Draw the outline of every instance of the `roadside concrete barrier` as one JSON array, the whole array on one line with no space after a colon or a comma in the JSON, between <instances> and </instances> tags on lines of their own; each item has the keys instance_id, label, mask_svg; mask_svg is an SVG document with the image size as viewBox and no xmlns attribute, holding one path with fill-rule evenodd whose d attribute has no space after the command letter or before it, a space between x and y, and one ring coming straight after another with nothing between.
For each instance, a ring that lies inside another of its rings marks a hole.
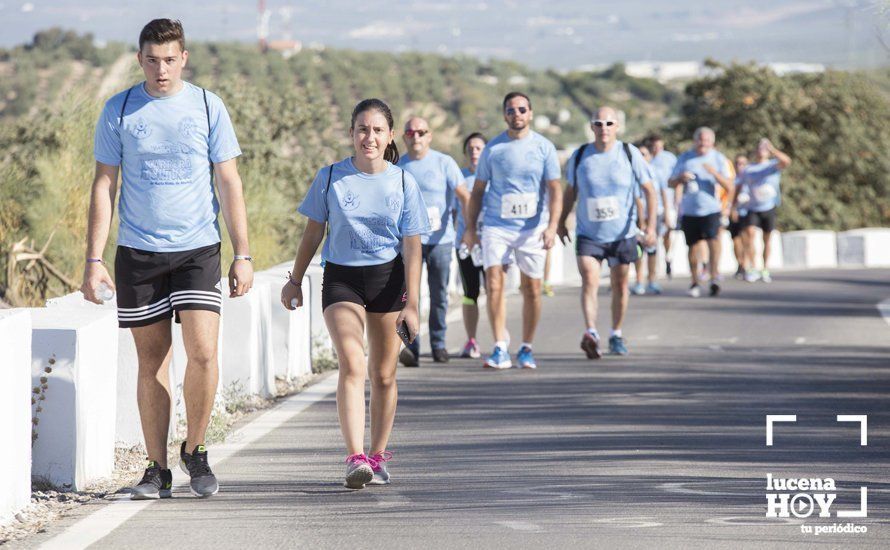
<instances>
[{"instance_id":1,"label":"roadside concrete barrier","mask_svg":"<svg viewBox=\"0 0 890 550\"><path fill-rule=\"evenodd\" d=\"M826 230L805 230L786 232L782 236L784 268L791 269L826 268L838 267L837 241L837 236L835 232Z\"/></svg>"},{"instance_id":2,"label":"roadside concrete barrier","mask_svg":"<svg viewBox=\"0 0 890 550\"><path fill-rule=\"evenodd\" d=\"M840 267L884 267L890 266L890 228L864 228L837 233L837 243L838 263Z\"/></svg>"},{"instance_id":3,"label":"roadside concrete barrier","mask_svg":"<svg viewBox=\"0 0 890 550\"><path fill-rule=\"evenodd\" d=\"M30 309L32 317L32 386L39 389L45 398L35 429L37 435L32 454L32 475L58 486L81 490L93 481L111 475L114 467L115 421L117 406L117 359L118 333L115 313L109 310L61 307Z\"/></svg>"},{"instance_id":4,"label":"roadside concrete barrier","mask_svg":"<svg viewBox=\"0 0 890 550\"><path fill-rule=\"evenodd\" d=\"M0 429L0 481L0 524L10 521L16 512L30 503L31 489L31 436L32 416L41 402L32 405L29 396L34 396L35 400L39 397L31 392L31 346L32 329L30 312L23 309L0 310L0 348L4 357L0 363Z\"/></svg>"}]
</instances>

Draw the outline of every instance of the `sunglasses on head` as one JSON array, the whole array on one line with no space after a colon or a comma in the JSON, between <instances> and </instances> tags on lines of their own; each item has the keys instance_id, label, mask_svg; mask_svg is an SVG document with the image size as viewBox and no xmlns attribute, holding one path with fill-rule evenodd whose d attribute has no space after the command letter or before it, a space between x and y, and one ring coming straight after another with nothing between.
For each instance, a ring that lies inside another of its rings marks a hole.
<instances>
[{"instance_id":1,"label":"sunglasses on head","mask_svg":"<svg viewBox=\"0 0 890 550\"><path fill-rule=\"evenodd\" d=\"M616 122L612 120L601 120L597 119L592 121L592 124L596 127L602 128L603 127L610 127L616 124Z\"/></svg>"},{"instance_id":2,"label":"sunglasses on head","mask_svg":"<svg viewBox=\"0 0 890 550\"><path fill-rule=\"evenodd\" d=\"M407 137L416 137L420 138L424 136L430 132L430 130L420 129L417 130L409 129L404 132Z\"/></svg>"},{"instance_id":3,"label":"sunglasses on head","mask_svg":"<svg viewBox=\"0 0 890 550\"><path fill-rule=\"evenodd\" d=\"M512 116L514 115L518 112L519 114L523 114L527 113L530 109L527 107L522 106L517 108L510 107L506 109L505 108L505 112L508 116Z\"/></svg>"}]
</instances>

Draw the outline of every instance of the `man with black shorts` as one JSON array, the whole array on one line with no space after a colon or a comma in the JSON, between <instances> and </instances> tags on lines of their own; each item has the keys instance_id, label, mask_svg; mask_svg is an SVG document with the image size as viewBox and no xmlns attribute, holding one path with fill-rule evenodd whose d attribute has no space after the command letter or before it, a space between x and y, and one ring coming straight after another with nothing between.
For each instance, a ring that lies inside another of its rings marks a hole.
<instances>
[{"instance_id":1,"label":"man with black shorts","mask_svg":"<svg viewBox=\"0 0 890 550\"><path fill-rule=\"evenodd\" d=\"M85 270L81 289L86 299L99 304L105 287L116 291L119 327L131 329L138 354L137 398L149 462L141 481L132 490L131 499L170 498L173 475L167 467L167 437L172 409L168 369L172 353L171 318L181 323L183 340L188 359L183 389L188 433L180 448L180 466L190 477L191 493L201 498L217 493L219 486L209 464L204 442L218 382L217 348L221 303L219 209L223 212L235 255L228 274L230 297L241 296L251 288L253 278L242 184L235 160L241 153L227 110L218 96L181 79L188 57L180 21L159 18L147 24L140 33L138 59L146 80L110 98L100 116L95 133L96 170L91 194ZM122 179L114 282L101 259L112 219L119 171ZM219 191L219 202L214 192L214 181Z\"/></svg>"},{"instance_id":2,"label":"man with black shorts","mask_svg":"<svg viewBox=\"0 0 890 550\"><path fill-rule=\"evenodd\" d=\"M780 182L781 172L791 164L791 157L774 147L768 139L763 138L758 145L756 162L746 166L739 179L746 195L749 197L748 212L741 221L749 247L748 253L751 268L745 278L751 283L759 279L766 283L773 281L767 267L771 250L770 241L771 234L775 227L777 208L781 202ZM763 270L758 274L754 269L754 242L757 226L762 230L763 248Z\"/></svg>"},{"instance_id":3,"label":"man with black shorts","mask_svg":"<svg viewBox=\"0 0 890 550\"><path fill-rule=\"evenodd\" d=\"M581 303L586 326L580 345L590 359L601 358L600 337L596 329L597 298L602 260L607 260L610 268L612 304L612 329L609 340L609 353L615 355L627 355L628 351L622 333L622 326L628 303L629 266L643 255L637 240L637 193L642 190L647 208L643 246L654 246L657 239L657 204L652 171L637 147L616 140L620 128L616 111L610 107L601 107L590 122L596 140L579 148L569 159L566 166L568 184L563 196L563 207L557 231L562 242L571 241L565 222L578 198L576 250L577 261L582 280Z\"/></svg>"},{"instance_id":4,"label":"man with black shorts","mask_svg":"<svg viewBox=\"0 0 890 550\"><path fill-rule=\"evenodd\" d=\"M697 299L701 294L699 282L699 265L701 260L696 252L696 244L703 240L707 241L708 251L708 266L710 274L710 296L719 295L720 287L718 282L720 254L721 250L719 236L721 221L722 206L718 196L718 187L723 188L725 192L731 194L734 188L732 169L727 158L715 148L715 132L707 127L700 127L694 131L694 147L681 154L677 161L668 184L673 188L683 187L681 208L683 215L681 224L689 251L688 256L692 281L688 294Z\"/></svg>"}]
</instances>

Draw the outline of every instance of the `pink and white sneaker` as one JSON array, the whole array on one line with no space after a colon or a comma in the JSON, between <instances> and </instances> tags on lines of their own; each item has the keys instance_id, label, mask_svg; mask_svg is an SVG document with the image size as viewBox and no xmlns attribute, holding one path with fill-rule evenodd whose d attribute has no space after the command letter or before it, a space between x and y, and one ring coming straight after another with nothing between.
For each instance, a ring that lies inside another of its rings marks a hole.
<instances>
[{"instance_id":1,"label":"pink and white sneaker","mask_svg":"<svg viewBox=\"0 0 890 550\"><path fill-rule=\"evenodd\" d=\"M368 457L363 453L351 455L346 458L347 466L345 480L345 487L353 489L361 489L372 480L374 473Z\"/></svg>"},{"instance_id":2,"label":"pink and white sneaker","mask_svg":"<svg viewBox=\"0 0 890 550\"><path fill-rule=\"evenodd\" d=\"M460 354L460 358L471 358L476 359L481 357L481 351L475 339L473 337L467 341Z\"/></svg>"},{"instance_id":3,"label":"pink and white sneaker","mask_svg":"<svg viewBox=\"0 0 890 550\"><path fill-rule=\"evenodd\" d=\"M385 462L391 459L393 455L388 451L384 451L367 458L373 470L373 477L368 483L368 485L386 485L391 483L390 475L385 465Z\"/></svg>"}]
</instances>

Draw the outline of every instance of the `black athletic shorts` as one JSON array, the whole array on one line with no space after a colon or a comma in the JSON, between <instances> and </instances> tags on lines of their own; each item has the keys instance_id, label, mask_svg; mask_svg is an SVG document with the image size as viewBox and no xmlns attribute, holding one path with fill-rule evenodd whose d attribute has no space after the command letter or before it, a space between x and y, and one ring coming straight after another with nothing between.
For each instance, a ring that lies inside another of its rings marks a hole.
<instances>
[{"instance_id":1,"label":"black athletic shorts","mask_svg":"<svg viewBox=\"0 0 890 550\"><path fill-rule=\"evenodd\" d=\"M756 226L760 228L765 232L771 232L775 229L776 221L776 207L769 210L761 212L749 212L741 222L743 227Z\"/></svg>"},{"instance_id":2,"label":"black athletic shorts","mask_svg":"<svg viewBox=\"0 0 890 550\"><path fill-rule=\"evenodd\" d=\"M171 317L176 313L176 322L180 322L178 312L182 310L206 310L220 313L222 301L221 285L220 243L187 251L173 252L150 252L118 245L115 261L115 282L117 293L117 306L119 326L125 328L146 326Z\"/></svg>"},{"instance_id":3,"label":"black athletic shorts","mask_svg":"<svg viewBox=\"0 0 890 550\"><path fill-rule=\"evenodd\" d=\"M632 264L642 256L642 248L635 237L633 237L609 243L597 243L590 239L578 234L576 241L576 256L593 256L598 262L607 259L610 267L620 264Z\"/></svg>"},{"instance_id":4,"label":"black athletic shorts","mask_svg":"<svg viewBox=\"0 0 890 550\"><path fill-rule=\"evenodd\" d=\"M465 304L477 302L481 291L481 280L484 276L484 271L483 267L474 265L471 256L461 260L458 255L459 271L463 286Z\"/></svg>"},{"instance_id":5,"label":"black athletic shorts","mask_svg":"<svg viewBox=\"0 0 890 550\"><path fill-rule=\"evenodd\" d=\"M393 260L384 264L365 266L346 266L325 262L322 284L322 309L339 302L350 302L364 306L367 312L382 313L401 311L407 299L405 288L405 275L403 262L400 255Z\"/></svg>"},{"instance_id":6,"label":"black athletic shorts","mask_svg":"<svg viewBox=\"0 0 890 550\"><path fill-rule=\"evenodd\" d=\"M687 246L691 246L701 240L708 240L717 238L718 233L721 226L721 213L715 213L707 216L696 216L684 215L682 218L682 229L684 233Z\"/></svg>"},{"instance_id":7,"label":"black athletic shorts","mask_svg":"<svg viewBox=\"0 0 890 550\"><path fill-rule=\"evenodd\" d=\"M741 236L741 233L743 228L743 224L744 218L740 217L737 222L732 222L731 220L728 226L728 230L730 234L732 239L734 239Z\"/></svg>"}]
</instances>

